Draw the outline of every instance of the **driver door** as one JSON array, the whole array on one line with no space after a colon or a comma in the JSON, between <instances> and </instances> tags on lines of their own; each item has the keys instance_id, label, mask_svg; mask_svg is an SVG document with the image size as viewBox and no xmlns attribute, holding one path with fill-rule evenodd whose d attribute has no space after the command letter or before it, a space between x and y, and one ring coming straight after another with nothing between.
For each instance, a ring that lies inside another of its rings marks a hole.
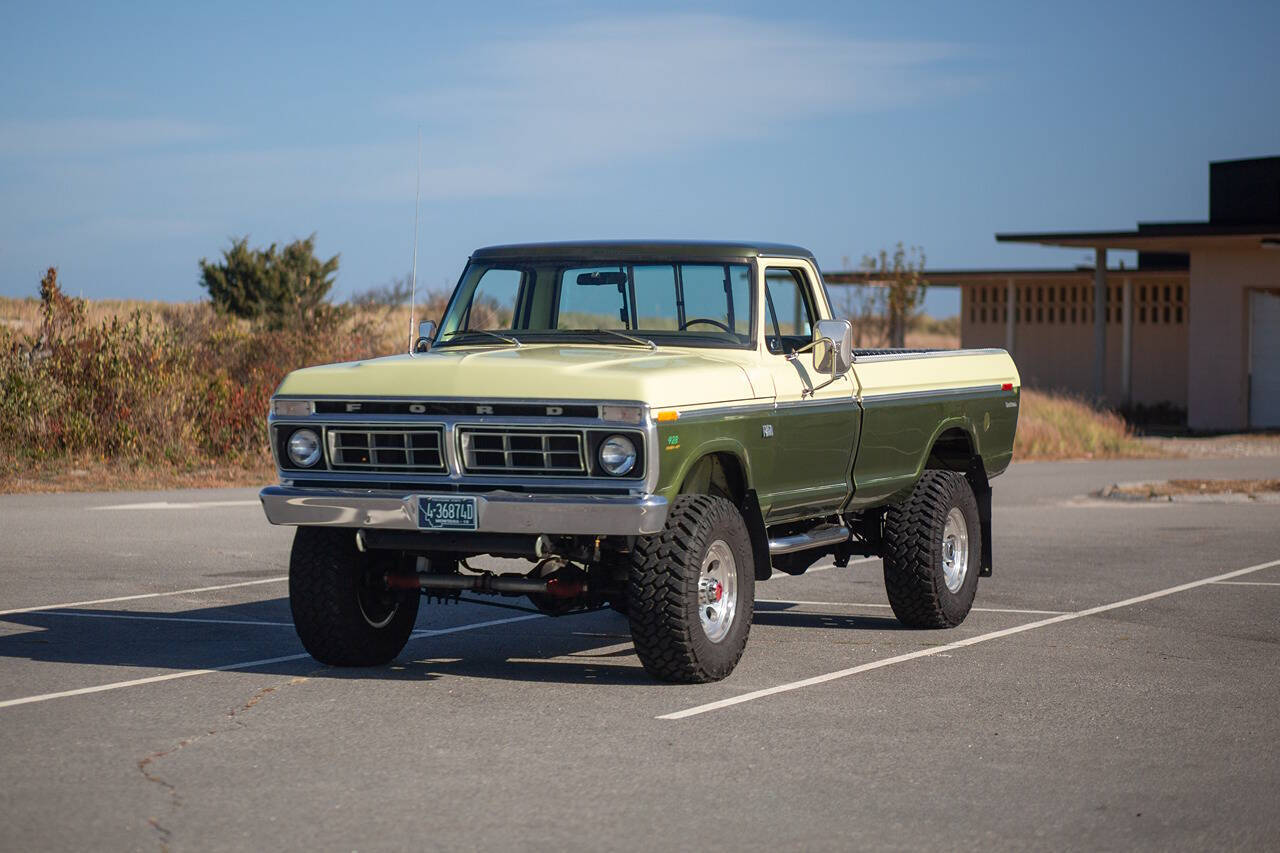
<instances>
[{"instance_id":1,"label":"driver door","mask_svg":"<svg viewBox=\"0 0 1280 853\"><path fill-rule=\"evenodd\" d=\"M813 351L795 353L810 344L816 319L828 316L825 295L817 285L817 271L803 261L761 259L763 286L762 308L764 331L763 360L775 388L775 407L773 423L773 488L766 521L774 523L823 511L836 512L849 495L851 466L860 422L860 411L856 403L852 371L821 388L832 377L817 370Z\"/></svg>"}]
</instances>

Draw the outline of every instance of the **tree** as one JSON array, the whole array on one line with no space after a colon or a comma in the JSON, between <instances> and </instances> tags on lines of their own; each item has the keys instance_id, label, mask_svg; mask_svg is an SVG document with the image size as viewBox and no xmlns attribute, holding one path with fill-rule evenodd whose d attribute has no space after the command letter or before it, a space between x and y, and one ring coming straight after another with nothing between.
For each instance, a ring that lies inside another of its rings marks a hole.
<instances>
[{"instance_id":1,"label":"tree","mask_svg":"<svg viewBox=\"0 0 1280 853\"><path fill-rule=\"evenodd\" d=\"M869 275L870 283L883 288L883 298L889 343L889 347L900 348L905 347L905 336L908 324L922 307L928 283L924 278L925 256L923 250L914 246L906 249L900 241L891 255L883 249L876 255L864 255L862 267Z\"/></svg>"},{"instance_id":2,"label":"tree","mask_svg":"<svg viewBox=\"0 0 1280 853\"><path fill-rule=\"evenodd\" d=\"M833 315L849 319L852 326L854 348L880 348L888 345L885 291L883 287L860 283L835 286L829 285L828 289ZM842 256L842 269L850 269L852 265L849 256Z\"/></svg>"},{"instance_id":3,"label":"tree","mask_svg":"<svg viewBox=\"0 0 1280 853\"><path fill-rule=\"evenodd\" d=\"M394 277L386 284L372 287L353 294L348 301L353 305L364 308L386 308L393 309L406 306L410 300L412 288L410 274L400 277Z\"/></svg>"},{"instance_id":4,"label":"tree","mask_svg":"<svg viewBox=\"0 0 1280 853\"><path fill-rule=\"evenodd\" d=\"M339 262L338 254L323 262L314 253L315 233L307 238L290 243L279 251L274 243L265 249L249 248L247 236L233 240L220 263L200 259L201 281L218 309L247 319L262 319L276 327L310 322L325 304L325 299L334 284Z\"/></svg>"}]
</instances>

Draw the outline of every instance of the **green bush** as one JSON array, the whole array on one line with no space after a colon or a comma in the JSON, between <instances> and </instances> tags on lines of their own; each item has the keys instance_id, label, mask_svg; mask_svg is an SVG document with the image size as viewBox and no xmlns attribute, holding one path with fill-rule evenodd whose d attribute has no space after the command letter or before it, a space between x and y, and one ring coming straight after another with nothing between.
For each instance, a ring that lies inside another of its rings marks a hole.
<instances>
[{"instance_id":1,"label":"green bush","mask_svg":"<svg viewBox=\"0 0 1280 853\"><path fill-rule=\"evenodd\" d=\"M241 318L266 321L275 328L304 325L314 322L320 314L331 313L334 309L324 301L333 285L339 261L337 254L324 262L314 255L315 235L290 243L280 251L274 243L265 249L250 249L247 236L233 241L231 247L224 251L222 262L200 261L201 281L217 308Z\"/></svg>"}]
</instances>

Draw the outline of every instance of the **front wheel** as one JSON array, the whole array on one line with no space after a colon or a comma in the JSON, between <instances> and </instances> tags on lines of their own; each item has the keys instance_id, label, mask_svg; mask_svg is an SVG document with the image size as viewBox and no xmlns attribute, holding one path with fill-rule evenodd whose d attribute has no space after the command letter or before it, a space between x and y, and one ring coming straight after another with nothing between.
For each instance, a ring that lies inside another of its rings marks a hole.
<instances>
[{"instance_id":1,"label":"front wheel","mask_svg":"<svg viewBox=\"0 0 1280 853\"><path fill-rule=\"evenodd\" d=\"M290 558L289 581L290 604L296 631L306 650L321 663L337 666L372 666L387 663L396 657L407 643L416 621L420 600L419 592L388 590L384 577L394 567L392 554L362 553L356 549L354 531L345 528L299 527L296 531Z\"/></svg>"},{"instance_id":2,"label":"front wheel","mask_svg":"<svg viewBox=\"0 0 1280 853\"><path fill-rule=\"evenodd\" d=\"M695 683L720 680L732 672L745 649L753 613L755 576L749 535L741 515L731 501L705 495L683 495L676 498L662 532L637 539L629 574L627 607L635 649L648 673L664 681Z\"/></svg>"},{"instance_id":3,"label":"front wheel","mask_svg":"<svg viewBox=\"0 0 1280 853\"><path fill-rule=\"evenodd\" d=\"M888 509L884 521L884 574L887 594L894 614L904 625L914 628L948 628L957 626L965 619L974 601L981 562L982 535L976 499L966 478L955 471L927 470L916 484L907 500Z\"/></svg>"}]
</instances>

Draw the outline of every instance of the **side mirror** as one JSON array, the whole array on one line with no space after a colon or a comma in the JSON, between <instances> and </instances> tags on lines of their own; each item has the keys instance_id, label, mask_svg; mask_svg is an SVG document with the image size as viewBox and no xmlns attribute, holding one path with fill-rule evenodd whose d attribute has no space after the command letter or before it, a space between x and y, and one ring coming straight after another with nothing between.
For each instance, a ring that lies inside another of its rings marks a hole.
<instances>
[{"instance_id":1,"label":"side mirror","mask_svg":"<svg viewBox=\"0 0 1280 853\"><path fill-rule=\"evenodd\" d=\"M813 332L815 366L816 370L834 377L842 376L849 371L853 363L852 340L852 329L850 321L846 319L819 320Z\"/></svg>"},{"instance_id":2,"label":"side mirror","mask_svg":"<svg viewBox=\"0 0 1280 853\"><path fill-rule=\"evenodd\" d=\"M430 320L419 323L418 337L414 345L414 352L427 352L431 349L437 329L435 322Z\"/></svg>"}]
</instances>

